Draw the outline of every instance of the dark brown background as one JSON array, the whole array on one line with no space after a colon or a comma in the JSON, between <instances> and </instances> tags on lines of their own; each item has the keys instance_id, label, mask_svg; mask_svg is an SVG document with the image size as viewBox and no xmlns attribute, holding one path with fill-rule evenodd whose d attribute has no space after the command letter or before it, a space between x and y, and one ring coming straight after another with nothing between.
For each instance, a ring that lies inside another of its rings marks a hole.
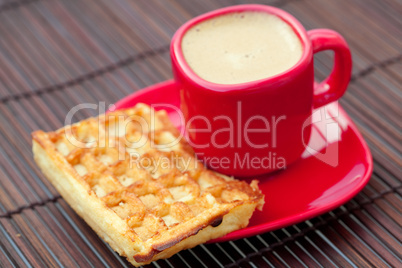
<instances>
[{"instance_id":1,"label":"dark brown background","mask_svg":"<svg viewBox=\"0 0 402 268\"><path fill-rule=\"evenodd\" d=\"M171 36L182 23L197 15L224 6L249 2L224 0L192 1L185 0L167 1L163 0L109 1L62 1L40 0L34 1L0 0L0 263L0 267L93 266L130 266L125 260L116 255L69 207L42 175L32 161L30 132L37 129L52 130L61 127L70 108L80 103L105 101L110 104L143 87L171 78L168 49ZM401 266L401 163L401 98L402 3L396 0L273 0L256 2L281 7L299 19L307 29L328 27L337 30L346 38L352 49L354 65L352 81L341 103L360 129L372 151L374 162L374 172L368 186L347 204L327 214L287 228L246 239L218 244L202 245L151 265L156 267L189 266L197 267L242 266L246 267L283 266L300 267ZM332 63L330 53L321 53L316 59L317 77L322 79L329 71ZM86 109L81 111L75 120L80 120L98 112Z\"/></svg>"}]
</instances>

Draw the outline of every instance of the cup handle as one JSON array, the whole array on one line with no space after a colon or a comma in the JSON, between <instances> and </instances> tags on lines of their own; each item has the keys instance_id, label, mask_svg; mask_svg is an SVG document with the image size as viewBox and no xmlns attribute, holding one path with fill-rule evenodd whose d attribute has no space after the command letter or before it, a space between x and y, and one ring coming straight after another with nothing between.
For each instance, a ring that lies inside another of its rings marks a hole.
<instances>
[{"instance_id":1,"label":"cup handle","mask_svg":"<svg viewBox=\"0 0 402 268\"><path fill-rule=\"evenodd\" d=\"M308 35L312 43L313 52L314 54L324 50L334 50L334 65L331 74L323 81L319 83L317 82L314 83L314 88L313 107L317 108L339 99L343 95L347 88L351 76L352 60L350 50L347 43L341 35L334 31L326 29L316 29L308 31Z\"/></svg>"}]
</instances>

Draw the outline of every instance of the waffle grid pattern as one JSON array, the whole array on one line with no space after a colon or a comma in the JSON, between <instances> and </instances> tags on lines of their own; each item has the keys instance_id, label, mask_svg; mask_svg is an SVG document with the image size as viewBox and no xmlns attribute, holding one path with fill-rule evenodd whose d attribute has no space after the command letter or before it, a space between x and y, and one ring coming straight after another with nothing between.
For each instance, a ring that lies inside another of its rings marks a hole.
<instances>
[{"instance_id":1,"label":"waffle grid pattern","mask_svg":"<svg viewBox=\"0 0 402 268\"><path fill-rule=\"evenodd\" d=\"M179 239L169 245L171 246L194 234L185 232L187 223L198 216L203 219L203 225L193 231L195 235L201 229L209 225L218 226L222 221L222 217L232 209L246 202L261 202L262 196L254 180L251 185L206 169L201 163L197 161L191 148L180 136L179 132L170 122L165 111L156 112L147 105L139 104L131 109L109 113L96 118L91 118L70 126L46 134L53 147L73 169L77 179L81 180L91 194L101 199L105 209L112 209L130 229L125 235L138 244L147 243L151 245L157 241L163 241L166 231L174 233ZM162 242L161 246L152 246L161 252L166 246ZM137 257L138 262L148 261L147 257ZM147 247L143 245L140 250Z\"/></svg>"}]
</instances>

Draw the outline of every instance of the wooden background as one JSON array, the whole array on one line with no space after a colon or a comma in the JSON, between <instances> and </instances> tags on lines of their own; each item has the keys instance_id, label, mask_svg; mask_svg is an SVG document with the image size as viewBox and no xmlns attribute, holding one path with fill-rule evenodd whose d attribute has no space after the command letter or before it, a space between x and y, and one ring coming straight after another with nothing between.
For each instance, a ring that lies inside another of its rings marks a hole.
<instances>
[{"instance_id":1,"label":"wooden background","mask_svg":"<svg viewBox=\"0 0 402 268\"><path fill-rule=\"evenodd\" d=\"M80 103L105 101L108 105L137 90L172 77L168 50L171 37L180 25L194 16L220 7L249 2L237 0L213 0L201 1L177 0L87 1L71 0L0 0L0 267L7 267L79 267L129 267L128 263L113 252L69 207L42 175L32 160L30 133L38 128L48 131L60 128L69 109ZM366 267L401 266L401 222L401 147L402 20L402 5L400 0L258 0L254 2L281 7L299 19L307 29L327 27L340 32L350 44L354 60L353 77L347 92L340 102L359 128L370 147L374 160L374 172L368 186L347 204L327 214L293 226L246 239L218 244L202 245L149 265L157 267L221 267L225 266L260 267L269 266L282 267ZM322 79L330 70L332 62L330 53L321 53L316 59L316 77ZM98 113L87 109L82 111L73 119L78 120Z\"/></svg>"}]
</instances>

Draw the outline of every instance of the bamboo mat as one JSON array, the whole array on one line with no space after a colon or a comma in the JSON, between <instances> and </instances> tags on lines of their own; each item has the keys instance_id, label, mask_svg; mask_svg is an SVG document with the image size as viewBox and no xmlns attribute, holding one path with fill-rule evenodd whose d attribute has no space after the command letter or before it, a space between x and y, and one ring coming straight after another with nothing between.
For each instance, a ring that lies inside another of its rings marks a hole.
<instances>
[{"instance_id":1,"label":"bamboo mat","mask_svg":"<svg viewBox=\"0 0 402 268\"><path fill-rule=\"evenodd\" d=\"M75 105L86 102L110 104L137 90L172 77L168 50L171 36L182 23L199 14L224 6L249 2L237 0L176 1L152 0L120 1L0 0L0 267L131 267L128 263L111 250L72 210L44 178L32 160L30 133L35 129L52 130L62 127L67 112ZM366 267L401 266L402 253L401 180L402 54L402 3L397 0L273 0L256 2L281 7L299 19L307 29L328 27L339 32L348 40L352 50L354 65L352 81L341 103L359 128L371 149L374 161L374 172L367 187L348 203L329 213L299 224L253 237L225 243L203 245L179 253L169 259L155 262L149 267L267 267ZM320 53L316 58L316 76L320 80L329 73L332 62L330 53ZM75 121L97 114L97 111L85 109L78 112Z\"/></svg>"}]
</instances>

